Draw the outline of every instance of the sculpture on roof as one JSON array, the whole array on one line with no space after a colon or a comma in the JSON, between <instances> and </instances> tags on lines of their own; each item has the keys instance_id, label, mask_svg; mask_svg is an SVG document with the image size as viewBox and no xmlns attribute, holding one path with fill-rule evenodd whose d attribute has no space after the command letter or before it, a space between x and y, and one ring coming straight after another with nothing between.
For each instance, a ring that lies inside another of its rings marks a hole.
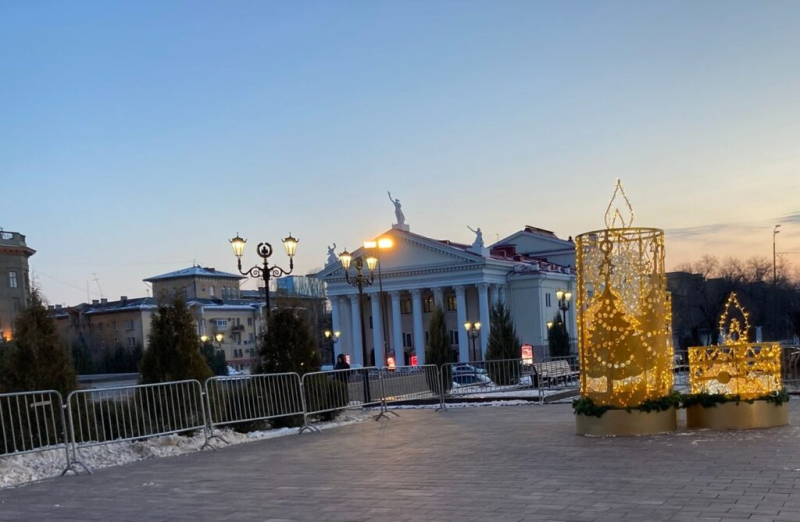
<instances>
[{"instance_id":1,"label":"sculpture on roof","mask_svg":"<svg viewBox=\"0 0 800 522\"><path fill-rule=\"evenodd\" d=\"M334 245L327 247L328 252L327 255L327 260L326 265L329 265L337 262L338 261L338 257L335 252L336 247L336 243L332 243Z\"/></svg>"},{"instance_id":2,"label":"sculpture on roof","mask_svg":"<svg viewBox=\"0 0 800 522\"><path fill-rule=\"evenodd\" d=\"M390 200L394 204L395 208L395 212L397 221L397 225L401 226L405 225L405 218L401 208L401 204L399 199L393 199L391 195L390 191L387 191Z\"/></svg>"},{"instance_id":3,"label":"sculpture on roof","mask_svg":"<svg viewBox=\"0 0 800 522\"><path fill-rule=\"evenodd\" d=\"M472 245L473 249L484 249L484 243L482 235L482 232L480 227L477 228L477 230L473 229L469 226L466 227L470 230L477 235Z\"/></svg>"}]
</instances>

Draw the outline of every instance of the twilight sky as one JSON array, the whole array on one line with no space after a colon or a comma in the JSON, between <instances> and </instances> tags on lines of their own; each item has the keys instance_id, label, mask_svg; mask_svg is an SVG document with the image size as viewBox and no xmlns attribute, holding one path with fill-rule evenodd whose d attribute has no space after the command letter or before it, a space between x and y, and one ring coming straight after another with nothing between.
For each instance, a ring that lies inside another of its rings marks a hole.
<instances>
[{"instance_id":1,"label":"twilight sky","mask_svg":"<svg viewBox=\"0 0 800 522\"><path fill-rule=\"evenodd\" d=\"M400 199L412 232L469 243L474 236L465 226L481 227L488 242L528 224L549 229L564 237L600 228L616 176L623 179L640 224L667 229L668 266L706 254L771 257L772 225L783 222L777 250L800 253L800 4L796 1L614 2L455 1L247 2L157 1L0 2L0 227L26 234L37 254L30 260L36 277L50 303L76 304L87 298L86 283L96 274L105 297L145 296L143 278L197 263L234 272L235 263L227 241L238 231L252 243L245 259L255 263L254 244L265 239L277 245L290 230L300 240L296 264L301 273L323 265L328 244L352 248L389 227L395 217L385 191ZM99 297L98 286L90 283L91 297ZM800 254L787 254L798 265Z\"/></svg>"}]
</instances>

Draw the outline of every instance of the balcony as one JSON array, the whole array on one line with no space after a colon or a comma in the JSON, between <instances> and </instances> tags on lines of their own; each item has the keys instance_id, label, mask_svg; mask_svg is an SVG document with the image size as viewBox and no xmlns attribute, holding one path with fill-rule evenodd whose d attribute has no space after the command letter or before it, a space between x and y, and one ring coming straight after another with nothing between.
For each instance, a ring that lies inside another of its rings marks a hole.
<instances>
[{"instance_id":1,"label":"balcony","mask_svg":"<svg viewBox=\"0 0 800 522\"><path fill-rule=\"evenodd\" d=\"M245 330L245 326L240 324L236 325L233 325L231 329L233 333L234 332L242 332Z\"/></svg>"}]
</instances>

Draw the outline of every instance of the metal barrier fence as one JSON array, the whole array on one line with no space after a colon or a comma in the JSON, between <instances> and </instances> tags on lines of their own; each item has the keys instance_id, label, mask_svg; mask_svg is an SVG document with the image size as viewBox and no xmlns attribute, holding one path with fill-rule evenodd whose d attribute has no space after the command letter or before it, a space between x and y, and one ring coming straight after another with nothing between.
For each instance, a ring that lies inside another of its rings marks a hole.
<instances>
[{"instance_id":1,"label":"metal barrier fence","mask_svg":"<svg viewBox=\"0 0 800 522\"><path fill-rule=\"evenodd\" d=\"M442 366L440 370L444 397L451 399L494 394L501 396L528 397L537 399L541 405L549 393L579 388L579 364L577 355L561 357L553 357L533 362L523 359L511 359L449 363Z\"/></svg>"},{"instance_id":2,"label":"metal barrier fence","mask_svg":"<svg viewBox=\"0 0 800 522\"><path fill-rule=\"evenodd\" d=\"M64 473L71 469L67 437L67 425L65 421L62 396L57 390L40 391L0 394L0 434L2 434L2 446L0 446L0 457L47 451L64 451L65 462Z\"/></svg>"},{"instance_id":3,"label":"metal barrier fence","mask_svg":"<svg viewBox=\"0 0 800 522\"><path fill-rule=\"evenodd\" d=\"M438 368L434 365L426 365L422 366L412 366L392 368L386 367L381 368L380 374L383 408L385 412L387 403L421 399L435 398L439 400L440 409L445 409L442 393L442 382Z\"/></svg>"},{"instance_id":4,"label":"metal barrier fence","mask_svg":"<svg viewBox=\"0 0 800 522\"><path fill-rule=\"evenodd\" d=\"M800 391L800 346L794 345L782 345L782 352L781 362L782 372L782 379L784 387L791 392L795 392Z\"/></svg>"},{"instance_id":5,"label":"metal barrier fence","mask_svg":"<svg viewBox=\"0 0 800 522\"><path fill-rule=\"evenodd\" d=\"M380 379L380 370L374 366L366 368L313 372L303 375L301 381L305 403L304 424L300 431L310 430L319 431L309 423L309 417L313 415L320 415L340 410L359 408L370 406L382 405L383 400Z\"/></svg>"},{"instance_id":6,"label":"metal barrier fence","mask_svg":"<svg viewBox=\"0 0 800 522\"><path fill-rule=\"evenodd\" d=\"M220 377L213 377L206 380L204 386L206 400L208 425L213 436L213 428L230 424L259 421L291 416L299 416L305 413L303 392L300 376L296 373L281 373Z\"/></svg>"},{"instance_id":7,"label":"metal barrier fence","mask_svg":"<svg viewBox=\"0 0 800 522\"><path fill-rule=\"evenodd\" d=\"M78 450L82 448L141 439L195 430L203 430L207 440L205 410L201 385L196 379L164 383L90 390L76 390L67 396L67 407L73 463L85 466L78 458Z\"/></svg>"}]
</instances>

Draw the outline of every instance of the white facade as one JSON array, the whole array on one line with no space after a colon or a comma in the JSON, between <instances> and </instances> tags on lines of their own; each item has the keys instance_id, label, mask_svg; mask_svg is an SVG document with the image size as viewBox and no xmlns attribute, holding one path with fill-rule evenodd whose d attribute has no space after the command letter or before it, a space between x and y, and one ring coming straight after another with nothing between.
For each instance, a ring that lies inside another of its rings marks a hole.
<instances>
[{"instance_id":1,"label":"white facade","mask_svg":"<svg viewBox=\"0 0 800 522\"><path fill-rule=\"evenodd\" d=\"M484 360L490 330L489 311L493 303L500 299L508 305L521 343L534 345L538 358L546 354L547 322L552 321L558 310L556 289L575 291L574 243L556 238L551 232L529 227L487 248L432 239L410 232L407 227L396 226L379 237L393 239L393 248L377 251L380 262L373 285L365 288L360 315L358 289L347 282L340 262L329 263L317 276L326 282L332 311L333 329L342 332L336 351L349 355L351 364L373 365L372 359L363 364L361 326L363 322L368 355L376 348L374 356L376 365L385 365L389 356L394 357L397 365L411 364L411 356L416 356L417 365L424 364L427 325L434 302L444 310L454 356L461 361ZM463 325L467 322L481 322L480 336L472 342ZM575 317L572 304L567 320L570 337L575 337ZM352 253L354 259L368 254L362 247ZM380 296L381 285L383 290L383 307ZM350 266L351 278L356 268Z\"/></svg>"}]
</instances>

